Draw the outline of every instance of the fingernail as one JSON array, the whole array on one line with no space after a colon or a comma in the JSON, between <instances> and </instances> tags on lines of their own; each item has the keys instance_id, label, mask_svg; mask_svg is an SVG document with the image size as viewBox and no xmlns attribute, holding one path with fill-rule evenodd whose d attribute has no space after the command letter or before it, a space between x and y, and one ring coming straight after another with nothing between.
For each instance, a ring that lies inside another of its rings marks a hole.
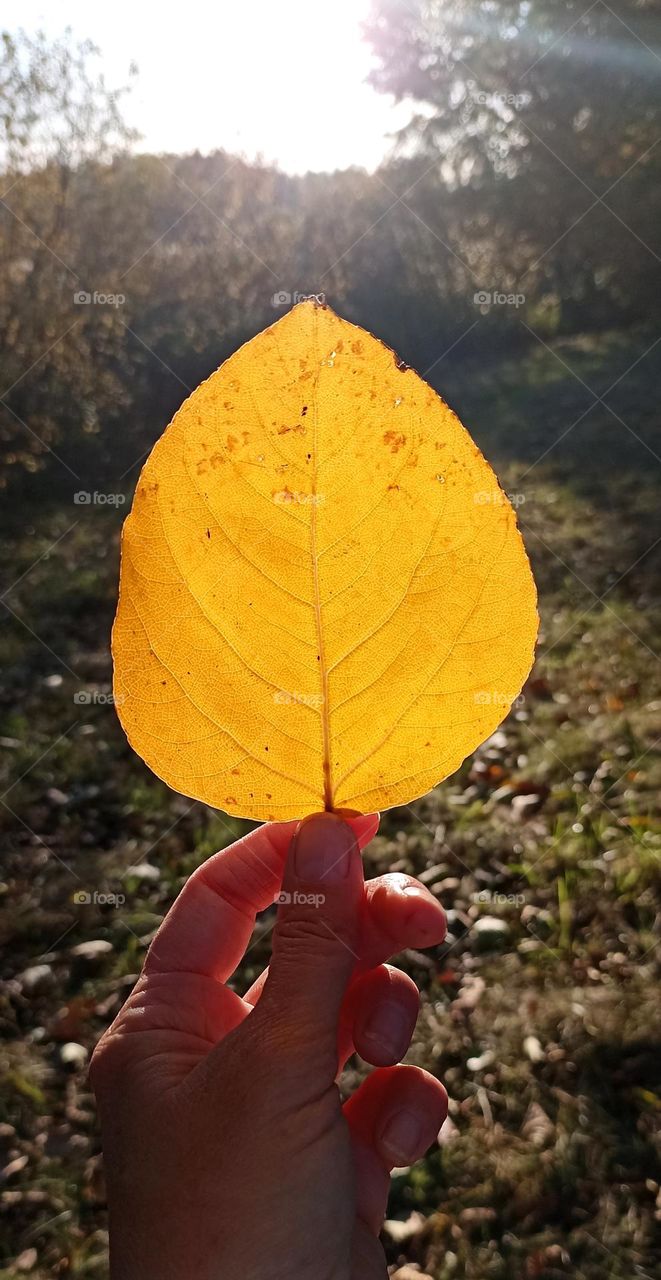
<instances>
[{"instance_id":1,"label":"fingernail","mask_svg":"<svg viewBox=\"0 0 661 1280\"><path fill-rule=\"evenodd\" d=\"M400 1167L411 1161L418 1152L423 1134L423 1125L420 1117L416 1112L409 1110L401 1110L394 1113L387 1122L382 1132L381 1139L381 1144L395 1166Z\"/></svg>"},{"instance_id":2,"label":"fingernail","mask_svg":"<svg viewBox=\"0 0 661 1280\"><path fill-rule=\"evenodd\" d=\"M296 875L302 880L310 882L323 881L327 883L340 881L348 877L352 853L356 845L355 837L351 829L345 822L331 814L315 814L304 820L294 836L294 867Z\"/></svg>"},{"instance_id":3,"label":"fingernail","mask_svg":"<svg viewBox=\"0 0 661 1280\"><path fill-rule=\"evenodd\" d=\"M410 1012L395 1000L384 1000L373 1009L364 1027L365 1037L392 1052L392 1056L399 1057L408 1047L412 1029Z\"/></svg>"}]
</instances>

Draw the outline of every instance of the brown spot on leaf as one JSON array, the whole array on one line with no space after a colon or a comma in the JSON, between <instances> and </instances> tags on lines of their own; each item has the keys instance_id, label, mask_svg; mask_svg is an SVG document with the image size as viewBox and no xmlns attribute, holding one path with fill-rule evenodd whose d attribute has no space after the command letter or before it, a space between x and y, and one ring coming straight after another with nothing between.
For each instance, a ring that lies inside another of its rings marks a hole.
<instances>
[{"instance_id":1,"label":"brown spot on leaf","mask_svg":"<svg viewBox=\"0 0 661 1280\"><path fill-rule=\"evenodd\" d=\"M396 453L406 444L406 437L403 433L399 433L393 430L389 430L384 433L383 440L384 444L390 447L391 453Z\"/></svg>"}]
</instances>

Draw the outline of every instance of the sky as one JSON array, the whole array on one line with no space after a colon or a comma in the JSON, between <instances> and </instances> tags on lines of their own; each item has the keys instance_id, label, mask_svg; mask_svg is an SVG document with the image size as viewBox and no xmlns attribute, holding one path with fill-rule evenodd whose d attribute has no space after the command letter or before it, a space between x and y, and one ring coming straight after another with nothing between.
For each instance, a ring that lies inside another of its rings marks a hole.
<instances>
[{"instance_id":1,"label":"sky","mask_svg":"<svg viewBox=\"0 0 661 1280\"><path fill-rule=\"evenodd\" d=\"M91 38L102 52L95 64L112 88L131 82L131 93L124 101L124 118L144 135L138 150L183 152L219 148L276 163L287 172L319 171L358 165L373 170L393 145L389 137L407 118L407 109L364 83L374 56L361 36L361 24L369 10L369 0L333 0L332 5L313 0L189 0L182 4L157 6L140 0L113 0L112 4L93 6L84 0L4 0L1 26L10 31L43 29L50 36L60 36L68 26L77 39ZM138 74L130 78L131 63L137 64Z\"/></svg>"}]
</instances>

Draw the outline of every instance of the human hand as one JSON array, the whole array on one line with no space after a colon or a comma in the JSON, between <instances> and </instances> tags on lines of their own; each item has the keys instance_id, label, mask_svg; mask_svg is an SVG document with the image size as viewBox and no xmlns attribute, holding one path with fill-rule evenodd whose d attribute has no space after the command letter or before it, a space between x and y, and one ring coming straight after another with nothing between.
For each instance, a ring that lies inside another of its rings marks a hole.
<instances>
[{"instance_id":1,"label":"human hand","mask_svg":"<svg viewBox=\"0 0 661 1280\"><path fill-rule=\"evenodd\" d=\"M443 911L435 899L409 876L387 875L364 883L360 851L377 830L378 817L319 814L298 823L267 824L210 859L192 875L155 936L136 987L93 1053L91 1078L100 1109L110 1213L111 1271L114 1280L355 1280L381 1280L388 1275L378 1235L385 1211L391 1168L418 1159L435 1136L446 1114L446 1094L439 1082L419 1068L395 1065L409 1047L418 1008L418 991L410 978L382 962L405 947L438 944L446 932ZM257 913L273 902L282 889L287 900L278 908L271 967L242 998L226 984L249 945ZM377 1068L343 1107L335 1080L353 1049Z\"/></svg>"}]
</instances>

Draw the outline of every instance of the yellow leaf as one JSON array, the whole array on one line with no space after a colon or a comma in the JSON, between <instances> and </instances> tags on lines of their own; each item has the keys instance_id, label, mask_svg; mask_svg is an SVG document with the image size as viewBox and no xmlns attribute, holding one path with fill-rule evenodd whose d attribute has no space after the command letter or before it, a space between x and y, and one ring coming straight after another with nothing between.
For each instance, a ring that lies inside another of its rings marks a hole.
<instances>
[{"instance_id":1,"label":"yellow leaf","mask_svg":"<svg viewBox=\"0 0 661 1280\"><path fill-rule=\"evenodd\" d=\"M129 740L152 769L172 787L237 816L283 820L331 807L369 811L413 800L452 772L501 722L531 668L537 625L534 585L513 510L472 439L436 393L374 337L314 302L304 302L240 349L185 401L145 464L123 533L120 596L113 636L116 705Z\"/></svg>"}]
</instances>

